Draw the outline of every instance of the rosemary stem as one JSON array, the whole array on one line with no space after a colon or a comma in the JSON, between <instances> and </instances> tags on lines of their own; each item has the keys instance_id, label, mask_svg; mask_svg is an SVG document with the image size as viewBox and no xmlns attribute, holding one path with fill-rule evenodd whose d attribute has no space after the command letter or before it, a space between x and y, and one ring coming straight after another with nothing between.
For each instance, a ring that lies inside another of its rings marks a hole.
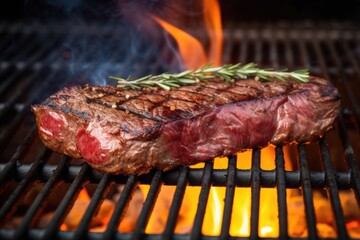
<instances>
[{"instance_id":1,"label":"rosemary stem","mask_svg":"<svg viewBox=\"0 0 360 240\"><path fill-rule=\"evenodd\" d=\"M276 80L285 81L290 79L301 82L307 82L309 78L309 74L308 70L297 70L292 72L284 71L275 71L271 69L259 69L255 63L250 63L243 65L239 64L229 64L217 67L213 67L209 64L195 70L188 70L174 74L164 73L156 76L150 75L137 79L133 79L129 76L127 79L110 76L110 78L116 80L119 87L134 89L140 89L146 87L159 87L169 91L171 88L195 84L198 82L205 82L215 78L223 79L226 82L230 82L242 79L245 79L253 77L265 81L272 81Z\"/></svg>"}]
</instances>

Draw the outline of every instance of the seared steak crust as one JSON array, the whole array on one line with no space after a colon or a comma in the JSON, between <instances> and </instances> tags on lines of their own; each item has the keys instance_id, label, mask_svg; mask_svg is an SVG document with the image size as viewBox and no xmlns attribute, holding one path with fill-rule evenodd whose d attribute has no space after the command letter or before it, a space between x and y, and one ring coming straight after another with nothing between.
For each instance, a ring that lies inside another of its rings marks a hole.
<instances>
[{"instance_id":1,"label":"seared steak crust","mask_svg":"<svg viewBox=\"0 0 360 240\"><path fill-rule=\"evenodd\" d=\"M109 86L79 86L66 88L51 96L41 104L33 106L40 136L46 146L55 151L63 153L75 158L83 158L94 168L104 172L128 174L134 173L143 174L154 168L165 170L181 165L189 165L221 156L232 154L245 149L264 146L268 144L283 144L294 141L301 142L311 141L330 129L339 111L340 97L336 89L327 81L319 78L311 77L309 83L299 83L294 81L282 82L261 82L251 79L228 84L219 80L180 88L169 91L157 89L130 90Z\"/></svg>"}]
</instances>

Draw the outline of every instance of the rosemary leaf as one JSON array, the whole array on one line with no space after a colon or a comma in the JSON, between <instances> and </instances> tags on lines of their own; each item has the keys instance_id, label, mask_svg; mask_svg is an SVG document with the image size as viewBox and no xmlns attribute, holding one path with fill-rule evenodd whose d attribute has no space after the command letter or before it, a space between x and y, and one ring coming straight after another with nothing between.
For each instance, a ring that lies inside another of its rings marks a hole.
<instances>
[{"instance_id":1,"label":"rosemary leaf","mask_svg":"<svg viewBox=\"0 0 360 240\"><path fill-rule=\"evenodd\" d=\"M164 73L156 76L148 75L138 79L132 79L130 75L127 79L111 76L110 77L118 82L117 86L120 87L134 89L140 89L146 87L159 87L166 90L171 90L171 88L177 88L181 86L196 84L198 82L206 82L211 79L218 78L222 79L226 82L232 82L238 80L252 78L258 78L264 81L272 81L276 80L283 81L290 79L301 82L307 82L309 78L309 71L305 69L296 70L292 72L289 72L285 70L277 71L270 69L259 69L256 64L251 62L244 65L239 63L235 64L228 64L218 67L214 67L210 64L205 65L195 70L187 70L176 74Z\"/></svg>"}]
</instances>

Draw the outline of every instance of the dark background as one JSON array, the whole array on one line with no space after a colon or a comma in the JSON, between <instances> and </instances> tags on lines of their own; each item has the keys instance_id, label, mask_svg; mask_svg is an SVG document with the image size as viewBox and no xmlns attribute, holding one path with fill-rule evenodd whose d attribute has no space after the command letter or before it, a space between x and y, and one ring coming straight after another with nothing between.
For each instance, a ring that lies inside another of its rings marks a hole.
<instances>
[{"instance_id":1,"label":"dark background","mask_svg":"<svg viewBox=\"0 0 360 240\"><path fill-rule=\"evenodd\" d=\"M2 1L0 8L0 20L14 20L31 18L35 18L45 20L49 18L62 18L76 15L87 19L98 20L102 20L116 16L118 17L125 13L129 7L128 3L135 8L139 6L158 12L165 8L174 8L173 12L180 10L173 5L181 5L180 9L187 11L192 12L199 1L192 0L186 1L142 0L133 0L129 1L121 0L65 0L19 0L17 1ZM309 0L293 1L278 0L274 1L249 0L245 1L239 0L220 0L222 11L222 16L224 21L269 21L292 20L317 20L321 21L328 20L335 20L360 21L360 1L313 1Z\"/></svg>"},{"instance_id":2,"label":"dark background","mask_svg":"<svg viewBox=\"0 0 360 240\"><path fill-rule=\"evenodd\" d=\"M320 1L312 0L290 1L279 0L273 1L263 1L259 0L253 1L224 1L220 0L224 14L224 19L239 20L275 21L284 20L318 20L322 21L327 20L345 20L356 21L360 20L360 1L352 0L354 1Z\"/></svg>"}]
</instances>

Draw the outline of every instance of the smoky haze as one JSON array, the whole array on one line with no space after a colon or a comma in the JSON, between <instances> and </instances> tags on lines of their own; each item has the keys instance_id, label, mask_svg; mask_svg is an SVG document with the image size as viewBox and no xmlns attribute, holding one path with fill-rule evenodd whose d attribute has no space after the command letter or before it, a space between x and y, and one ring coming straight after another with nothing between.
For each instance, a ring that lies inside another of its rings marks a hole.
<instances>
[{"instance_id":1,"label":"smoky haze","mask_svg":"<svg viewBox=\"0 0 360 240\"><path fill-rule=\"evenodd\" d=\"M131 75L133 77L139 77L150 74L158 74L162 72L173 72L181 70L183 66L177 51L177 46L174 40L150 18L150 14L156 15L180 25L193 24L197 17L201 17L201 12L198 8L197 0L181 4L167 3L170 1L95 1L75 0L71 1L51 0L39 0L37 1L26 1L23 6L24 14L27 24L34 24L35 28L41 27L55 34L57 43L49 54L53 54L47 60L53 64L63 64L69 72L70 79L63 80L72 84L87 83L100 85L115 84L115 80L110 80L108 76L116 76L126 78ZM39 40L39 44L47 45L49 34L44 34L44 38Z\"/></svg>"}]
</instances>

